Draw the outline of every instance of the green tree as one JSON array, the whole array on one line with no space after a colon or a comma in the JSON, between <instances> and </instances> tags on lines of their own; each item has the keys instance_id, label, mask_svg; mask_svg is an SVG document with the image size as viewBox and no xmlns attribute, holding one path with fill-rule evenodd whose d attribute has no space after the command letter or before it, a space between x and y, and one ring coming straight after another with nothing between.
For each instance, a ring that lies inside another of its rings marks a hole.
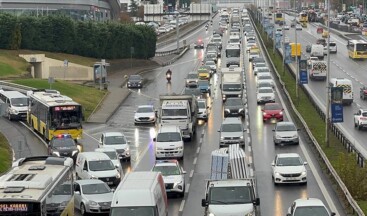
<instances>
[{"instance_id":1,"label":"green tree","mask_svg":"<svg viewBox=\"0 0 367 216\"><path fill-rule=\"evenodd\" d=\"M13 50L17 50L20 49L21 45L22 38L21 33L21 24L17 21L15 25L15 27L12 32L10 40L9 49Z\"/></svg>"},{"instance_id":2,"label":"green tree","mask_svg":"<svg viewBox=\"0 0 367 216\"><path fill-rule=\"evenodd\" d=\"M135 17L137 16L138 8L139 7L136 1L137 0L131 0L131 4L129 5L130 13L131 17Z\"/></svg>"}]
</instances>

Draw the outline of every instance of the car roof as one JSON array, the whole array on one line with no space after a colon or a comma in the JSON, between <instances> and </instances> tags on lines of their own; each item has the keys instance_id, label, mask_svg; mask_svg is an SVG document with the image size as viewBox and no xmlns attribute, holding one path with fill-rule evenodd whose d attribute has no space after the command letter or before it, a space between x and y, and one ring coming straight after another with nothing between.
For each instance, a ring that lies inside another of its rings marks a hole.
<instances>
[{"instance_id":1,"label":"car roof","mask_svg":"<svg viewBox=\"0 0 367 216\"><path fill-rule=\"evenodd\" d=\"M233 117L228 117L224 119L222 123L222 125L225 124L230 124L237 123L242 125L242 123L240 119L241 118Z\"/></svg>"},{"instance_id":2,"label":"car roof","mask_svg":"<svg viewBox=\"0 0 367 216\"><path fill-rule=\"evenodd\" d=\"M300 159L300 155L297 153L280 153L276 155L278 156L276 157L281 158L295 157L299 157Z\"/></svg>"},{"instance_id":3,"label":"car roof","mask_svg":"<svg viewBox=\"0 0 367 216\"><path fill-rule=\"evenodd\" d=\"M273 90L273 88L271 87L262 87L258 88L258 90L263 89L269 89Z\"/></svg>"},{"instance_id":4,"label":"car roof","mask_svg":"<svg viewBox=\"0 0 367 216\"><path fill-rule=\"evenodd\" d=\"M158 160L156 161L154 166L179 166L179 164L177 160Z\"/></svg>"},{"instance_id":5,"label":"car roof","mask_svg":"<svg viewBox=\"0 0 367 216\"><path fill-rule=\"evenodd\" d=\"M104 184L106 183L101 180L97 179L84 179L82 180L76 180L76 184L77 183L81 185L86 185L99 183Z\"/></svg>"},{"instance_id":6,"label":"car roof","mask_svg":"<svg viewBox=\"0 0 367 216\"><path fill-rule=\"evenodd\" d=\"M151 105L139 105L138 108L152 108L155 106Z\"/></svg>"},{"instance_id":7,"label":"car roof","mask_svg":"<svg viewBox=\"0 0 367 216\"><path fill-rule=\"evenodd\" d=\"M107 132L103 133L103 135L108 137L115 136L123 136L125 135L121 132Z\"/></svg>"},{"instance_id":8,"label":"car roof","mask_svg":"<svg viewBox=\"0 0 367 216\"><path fill-rule=\"evenodd\" d=\"M304 206L325 206L323 202L319 199L315 198L309 198L305 199L298 199L293 202L295 202L297 207Z\"/></svg>"},{"instance_id":9,"label":"car roof","mask_svg":"<svg viewBox=\"0 0 367 216\"><path fill-rule=\"evenodd\" d=\"M276 124L277 126L282 125L294 125L294 126L296 125L292 122L286 121L282 121L284 122L277 122Z\"/></svg>"},{"instance_id":10,"label":"car roof","mask_svg":"<svg viewBox=\"0 0 367 216\"><path fill-rule=\"evenodd\" d=\"M271 76L271 73L269 72L262 72L264 73L259 73L258 76Z\"/></svg>"}]
</instances>

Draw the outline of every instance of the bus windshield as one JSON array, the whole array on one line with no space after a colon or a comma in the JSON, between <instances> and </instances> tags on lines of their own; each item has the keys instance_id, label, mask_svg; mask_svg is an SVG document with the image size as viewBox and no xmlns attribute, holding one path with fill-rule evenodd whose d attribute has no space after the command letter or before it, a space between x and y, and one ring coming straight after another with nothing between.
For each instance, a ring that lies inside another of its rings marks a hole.
<instances>
[{"instance_id":1,"label":"bus windshield","mask_svg":"<svg viewBox=\"0 0 367 216\"><path fill-rule=\"evenodd\" d=\"M356 51L367 51L367 44L356 44Z\"/></svg>"},{"instance_id":2,"label":"bus windshield","mask_svg":"<svg viewBox=\"0 0 367 216\"><path fill-rule=\"evenodd\" d=\"M82 115L80 106L60 106L56 107L52 107L51 110L51 127L58 129L62 129L75 128L80 127L81 123L81 117Z\"/></svg>"},{"instance_id":3,"label":"bus windshield","mask_svg":"<svg viewBox=\"0 0 367 216\"><path fill-rule=\"evenodd\" d=\"M156 207L150 206L134 206L132 207L116 207L111 208L111 212L110 215L113 216L118 216L122 215L127 216L157 216L157 214Z\"/></svg>"}]
</instances>

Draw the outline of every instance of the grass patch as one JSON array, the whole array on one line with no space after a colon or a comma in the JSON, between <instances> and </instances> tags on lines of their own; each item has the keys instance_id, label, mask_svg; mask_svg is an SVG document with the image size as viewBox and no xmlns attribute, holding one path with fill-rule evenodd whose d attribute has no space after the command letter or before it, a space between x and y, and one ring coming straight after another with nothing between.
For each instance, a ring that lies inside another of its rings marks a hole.
<instances>
[{"instance_id":1,"label":"grass patch","mask_svg":"<svg viewBox=\"0 0 367 216\"><path fill-rule=\"evenodd\" d=\"M4 50L0 50L0 78L2 79L10 77L19 76L23 74L27 73L27 68L29 65L24 59L14 55L12 51Z\"/></svg>"},{"instance_id":2,"label":"grass patch","mask_svg":"<svg viewBox=\"0 0 367 216\"><path fill-rule=\"evenodd\" d=\"M71 97L75 101L81 104L83 107L85 119L88 119L90 115L100 101L107 92L108 91L101 91L95 88L85 86L77 84L74 84L63 81L56 81L52 85L52 89L58 90L62 94ZM48 89L49 85L47 80L35 79L20 79L18 80L14 80L13 82L18 84L41 89Z\"/></svg>"},{"instance_id":3,"label":"grass patch","mask_svg":"<svg viewBox=\"0 0 367 216\"><path fill-rule=\"evenodd\" d=\"M8 171L11 166L12 162L12 151L8 142L8 141L2 133L0 133L0 170L0 174L2 174Z\"/></svg>"},{"instance_id":4,"label":"grass patch","mask_svg":"<svg viewBox=\"0 0 367 216\"><path fill-rule=\"evenodd\" d=\"M367 168L360 168L357 164L355 157L347 152L340 140L331 132L329 134L329 139L330 147L327 147L325 140L325 121L322 119L317 110L312 104L308 97L301 87L299 90L299 99L296 98L296 87L295 78L292 72L285 68L285 73L282 72L284 70L282 57L277 53L273 54L273 47L271 39L268 40L266 33L260 30L260 34L264 41L264 44L277 70L280 74L280 78L284 83L287 90L296 108L306 122L309 128L334 168L345 184L350 192L357 201L364 213L367 214L367 200L365 195L367 182ZM258 23L256 28L261 29ZM350 212L350 209L346 210Z\"/></svg>"}]
</instances>

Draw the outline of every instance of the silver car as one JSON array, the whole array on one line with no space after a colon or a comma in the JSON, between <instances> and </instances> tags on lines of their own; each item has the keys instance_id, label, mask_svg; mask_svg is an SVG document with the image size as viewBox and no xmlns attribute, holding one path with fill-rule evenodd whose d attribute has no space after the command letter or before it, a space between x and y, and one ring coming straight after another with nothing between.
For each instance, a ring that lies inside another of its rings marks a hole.
<instances>
[{"instance_id":1,"label":"silver car","mask_svg":"<svg viewBox=\"0 0 367 216\"><path fill-rule=\"evenodd\" d=\"M198 73L194 71L195 72L191 72L187 75L186 82L186 86L189 86L194 84L197 85L199 79L198 74Z\"/></svg>"},{"instance_id":2,"label":"silver car","mask_svg":"<svg viewBox=\"0 0 367 216\"><path fill-rule=\"evenodd\" d=\"M109 213L113 196L113 192L106 183L100 180L96 179L89 179L85 180L79 180L75 182L74 187L75 196L74 201L74 205L77 210L78 208L83 216L89 213Z\"/></svg>"},{"instance_id":3,"label":"silver car","mask_svg":"<svg viewBox=\"0 0 367 216\"><path fill-rule=\"evenodd\" d=\"M231 144L239 144L242 146L246 145L245 144L244 133L244 128L243 126L240 118L230 117L229 118L225 118L222 123L221 126L220 130L217 131L220 132L220 147L225 147Z\"/></svg>"},{"instance_id":4,"label":"silver car","mask_svg":"<svg viewBox=\"0 0 367 216\"><path fill-rule=\"evenodd\" d=\"M299 144L299 137L298 133L299 129L296 128L293 122L278 122L275 127L273 137L274 143L275 145L285 143L290 143Z\"/></svg>"},{"instance_id":5,"label":"silver car","mask_svg":"<svg viewBox=\"0 0 367 216\"><path fill-rule=\"evenodd\" d=\"M138 106L138 108L134 115L134 123L137 124L141 124L145 123L150 124L155 124L156 120L156 112L153 106L154 105L140 105L142 106Z\"/></svg>"}]
</instances>

